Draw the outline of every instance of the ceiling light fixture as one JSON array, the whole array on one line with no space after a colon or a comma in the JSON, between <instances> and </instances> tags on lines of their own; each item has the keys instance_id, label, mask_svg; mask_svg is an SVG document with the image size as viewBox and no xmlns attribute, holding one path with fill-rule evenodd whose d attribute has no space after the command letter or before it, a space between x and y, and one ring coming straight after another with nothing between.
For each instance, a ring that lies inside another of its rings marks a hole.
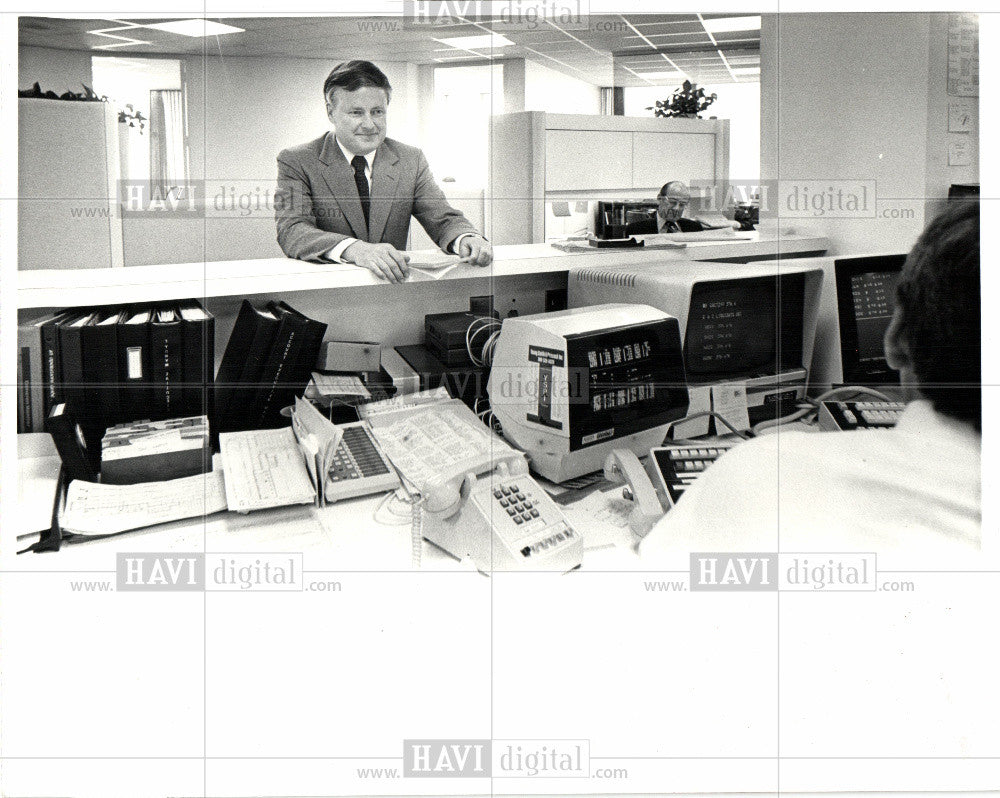
<instances>
[{"instance_id":1,"label":"ceiling light fixture","mask_svg":"<svg viewBox=\"0 0 1000 798\"><path fill-rule=\"evenodd\" d=\"M194 38L222 35L240 32L244 32L244 29L204 19L194 18L142 25L142 27L173 33Z\"/></svg>"},{"instance_id":2,"label":"ceiling light fixture","mask_svg":"<svg viewBox=\"0 0 1000 798\"><path fill-rule=\"evenodd\" d=\"M439 39L434 40L455 48L471 50L478 49L492 49L510 46L515 46L514 42L498 34L486 34L480 35Z\"/></svg>"},{"instance_id":3,"label":"ceiling light fixture","mask_svg":"<svg viewBox=\"0 0 1000 798\"><path fill-rule=\"evenodd\" d=\"M706 31L710 33L731 32L738 31L759 30L761 27L761 16L744 16L742 17L730 17L703 19L702 23Z\"/></svg>"}]
</instances>

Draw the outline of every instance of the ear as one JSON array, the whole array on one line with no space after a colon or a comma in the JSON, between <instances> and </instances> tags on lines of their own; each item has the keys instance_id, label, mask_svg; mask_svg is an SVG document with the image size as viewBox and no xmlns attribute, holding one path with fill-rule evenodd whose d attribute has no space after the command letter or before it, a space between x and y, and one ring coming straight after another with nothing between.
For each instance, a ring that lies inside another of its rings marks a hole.
<instances>
[{"instance_id":1,"label":"ear","mask_svg":"<svg viewBox=\"0 0 1000 798\"><path fill-rule=\"evenodd\" d=\"M891 368L898 371L909 370L912 366L912 361L908 350L908 346L902 334L902 319L901 312L898 307L894 312L893 316L884 336L884 346L887 363Z\"/></svg>"}]
</instances>

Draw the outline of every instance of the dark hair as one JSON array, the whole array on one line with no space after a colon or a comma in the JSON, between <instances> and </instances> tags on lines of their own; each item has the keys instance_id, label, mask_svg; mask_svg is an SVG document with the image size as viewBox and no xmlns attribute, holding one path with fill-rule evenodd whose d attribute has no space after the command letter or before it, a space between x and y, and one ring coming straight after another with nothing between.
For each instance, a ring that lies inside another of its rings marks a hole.
<instances>
[{"instance_id":1,"label":"dark hair","mask_svg":"<svg viewBox=\"0 0 1000 798\"><path fill-rule=\"evenodd\" d=\"M980 214L978 200L952 200L946 209L928 225L907 257L896 292L897 304L900 311L900 338L905 344L922 394L930 400L937 411L971 424L981 432Z\"/></svg>"},{"instance_id":2,"label":"dark hair","mask_svg":"<svg viewBox=\"0 0 1000 798\"><path fill-rule=\"evenodd\" d=\"M379 68L369 61L361 60L353 60L337 65L328 75L323 86L324 99L332 102L332 89L339 88L349 91L354 91L362 87L370 86L383 89L386 93L388 99L391 95L391 86L387 77Z\"/></svg>"}]
</instances>

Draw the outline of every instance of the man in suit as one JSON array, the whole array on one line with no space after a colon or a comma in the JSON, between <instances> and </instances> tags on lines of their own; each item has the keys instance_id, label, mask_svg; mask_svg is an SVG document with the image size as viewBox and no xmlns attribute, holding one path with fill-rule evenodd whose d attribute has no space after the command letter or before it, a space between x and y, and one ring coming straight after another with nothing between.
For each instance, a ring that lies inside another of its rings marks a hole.
<instances>
[{"instance_id":1,"label":"man in suit","mask_svg":"<svg viewBox=\"0 0 1000 798\"><path fill-rule=\"evenodd\" d=\"M662 186L657 197L658 202L657 217L657 233L699 232L705 230L720 228L724 225L714 225L701 219L688 217L684 215L690 203L691 196L688 187L681 181L670 181ZM740 224L730 225L738 229Z\"/></svg>"},{"instance_id":2,"label":"man in suit","mask_svg":"<svg viewBox=\"0 0 1000 798\"><path fill-rule=\"evenodd\" d=\"M470 263L485 266L492 261L492 247L460 212L452 208L433 178L422 151L386 137L386 114L392 88L385 74L370 62L355 60L335 66L323 84L327 113L334 130L315 140L282 151L278 157L278 188L275 198L278 243L287 256L311 261L354 263L391 282L402 282L409 275L408 257L404 252L412 214L442 250L457 254Z\"/></svg>"}]
</instances>

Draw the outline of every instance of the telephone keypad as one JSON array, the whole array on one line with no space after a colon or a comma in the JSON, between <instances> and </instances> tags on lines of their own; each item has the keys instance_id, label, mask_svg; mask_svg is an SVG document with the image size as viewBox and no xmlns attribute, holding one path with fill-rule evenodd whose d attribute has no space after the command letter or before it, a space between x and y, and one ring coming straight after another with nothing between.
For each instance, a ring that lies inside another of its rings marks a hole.
<instances>
[{"instance_id":1,"label":"telephone keypad","mask_svg":"<svg viewBox=\"0 0 1000 798\"><path fill-rule=\"evenodd\" d=\"M491 491L497 514L501 518L505 515L499 511L504 510L513 523L508 526L505 534L509 534L512 543L517 542L516 550L524 557L536 556L575 541L576 534L565 524L552 524L552 529L546 529L550 524L544 516L546 505L531 488L523 484L509 483L511 484L494 485ZM540 533L545 537L538 537Z\"/></svg>"}]
</instances>

